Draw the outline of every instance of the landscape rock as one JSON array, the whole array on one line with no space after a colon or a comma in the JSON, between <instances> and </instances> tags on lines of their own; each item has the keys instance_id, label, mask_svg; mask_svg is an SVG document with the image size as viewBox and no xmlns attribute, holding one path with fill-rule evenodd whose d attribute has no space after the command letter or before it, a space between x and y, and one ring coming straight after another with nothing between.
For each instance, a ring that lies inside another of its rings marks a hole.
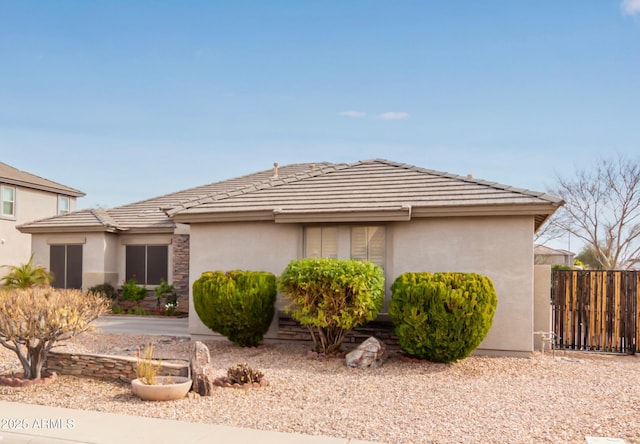
<instances>
[{"instance_id":1,"label":"landscape rock","mask_svg":"<svg viewBox=\"0 0 640 444\"><path fill-rule=\"evenodd\" d=\"M193 381L192 390L202 396L209 396L212 394L213 386L213 379L209 373L210 352L207 346L200 341L195 341L195 342L191 350L190 361L191 377Z\"/></svg>"},{"instance_id":2,"label":"landscape rock","mask_svg":"<svg viewBox=\"0 0 640 444\"><path fill-rule=\"evenodd\" d=\"M347 354L345 358L347 366L355 368L377 368L382 365L387 356L387 351L384 343L373 337L369 337L355 349Z\"/></svg>"}]
</instances>

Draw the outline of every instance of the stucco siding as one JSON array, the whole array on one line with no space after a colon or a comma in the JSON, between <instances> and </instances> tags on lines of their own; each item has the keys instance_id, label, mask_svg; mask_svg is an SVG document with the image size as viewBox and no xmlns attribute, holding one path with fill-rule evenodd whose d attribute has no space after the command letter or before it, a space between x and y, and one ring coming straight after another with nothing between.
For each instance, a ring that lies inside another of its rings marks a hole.
<instances>
[{"instance_id":1,"label":"stucco siding","mask_svg":"<svg viewBox=\"0 0 640 444\"><path fill-rule=\"evenodd\" d=\"M480 351L518 354L531 352L533 348L533 248L532 241L533 217L473 217L417 219L409 222L395 222L387 225L387 243L386 276L388 289L396 277L405 271L476 272L490 277L495 285L499 301L492 328L487 337L479 347ZM275 224L271 222L223 223L195 224L191 227L190 273L190 286L204 271L241 269L270 271L278 276L291 260L302 256L302 226L297 224ZM195 335L212 334L201 322L190 303L189 332Z\"/></svg>"},{"instance_id":2,"label":"stucco siding","mask_svg":"<svg viewBox=\"0 0 640 444\"><path fill-rule=\"evenodd\" d=\"M32 249L34 256L34 263L50 268L50 245L77 244L82 245L82 266L83 270L82 281L82 288L85 290L93 286L107 282L115 286L118 284L118 278L115 254L116 236L103 232L98 233L62 234L32 234Z\"/></svg>"},{"instance_id":3,"label":"stucco siding","mask_svg":"<svg viewBox=\"0 0 640 444\"><path fill-rule=\"evenodd\" d=\"M237 269L269 272L280 275L291 260L299 258L302 253L302 228L296 224L276 224L272 222L247 222L239 223L193 224L191 228L190 249L190 298L192 298L193 283L205 271L221 270L225 271ZM209 335L213 333L202 324L191 302L189 312L189 332L194 335Z\"/></svg>"},{"instance_id":4,"label":"stucco siding","mask_svg":"<svg viewBox=\"0 0 640 444\"><path fill-rule=\"evenodd\" d=\"M0 265L18 265L27 262L31 253L31 235L19 232L15 227L28 222L53 216L57 214L58 194L21 187L16 187L15 200L15 218L0 217ZM75 198L70 198L70 206L75 209ZM0 276L5 273L6 269L0 268Z\"/></svg>"},{"instance_id":5,"label":"stucco siding","mask_svg":"<svg viewBox=\"0 0 640 444\"><path fill-rule=\"evenodd\" d=\"M388 261L387 277L389 285L400 274L407 271L447 272L451 271L476 272L491 277L498 296L498 305L492 328L478 349L514 352L531 352L533 347L533 245L532 241L533 221L531 217L463 217L457 218L438 218L414 220L408 223L394 223L391 228L393 240Z\"/></svg>"},{"instance_id":6,"label":"stucco siding","mask_svg":"<svg viewBox=\"0 0 640 444\"><path fill-rule=\"evenodd\" d=\"M543 333L547 334L552 331L551 282L551 265L534 265L534 346L535 350L542 350L544 345L543 340L544 337Z\"/></svg>"}]
</instances>

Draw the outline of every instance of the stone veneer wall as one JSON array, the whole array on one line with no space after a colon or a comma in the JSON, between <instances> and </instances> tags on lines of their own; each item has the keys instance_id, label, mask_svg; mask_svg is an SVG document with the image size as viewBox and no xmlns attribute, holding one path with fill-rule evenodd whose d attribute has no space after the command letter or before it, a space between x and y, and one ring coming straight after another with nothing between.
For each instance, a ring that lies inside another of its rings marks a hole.
<instances>
[{"instance_id":1,"label":"stone veneer wall","mask_svg":"<svg viewBox=\"0 0 640 444\"><path fill-rule=\"evenodd\" d=\"M173 284L178 295L179 305L179 310L185 312L189 311L189 252L190 235L186 234L175 234L172 239L173 251Z\"/></svg>"},{"instance_id":2,"label":"stone veneer wall","mask_svg":"<svg viewBox=\"0 0 640 444\"><path fill-rule=\"evenodd\" d=\"M69 375L80 376L128 382L136 378L136 368L137 358L92 354L81 354L61 352L49 352L44 367L48 370L56 372L59 375ZM177 376L189 376L189 365L187 361L185 364L162 363L158 375Z\"/></svg>"},{"instance_id":3,"label":"stone veneer wall","mask_svg":"<svg viewBox=\"0 0 640 444\"><path fill-rule=\"evenodd\" d=\"M380 340L390 349L399 349L398 339L393 331L393 327L390 321L381 316L377 320L367 323L365 326L357 328L348 333L343 343L346 348L354 348L368 338L373 336ZM281 312L277 314L278 318L278 340L307 341L312 342L311 336L307 327L303 326L285 314Z\"/></svg>"}]
</instances>

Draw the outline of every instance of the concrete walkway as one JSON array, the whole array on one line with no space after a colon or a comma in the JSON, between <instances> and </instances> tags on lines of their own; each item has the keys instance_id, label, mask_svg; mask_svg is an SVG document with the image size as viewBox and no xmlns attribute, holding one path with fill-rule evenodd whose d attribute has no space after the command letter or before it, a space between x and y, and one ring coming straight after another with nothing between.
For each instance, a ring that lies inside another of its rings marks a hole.
<instances>
[{"instance_id":1,"label":"concrete walkway","mask_svg":"<svg viewBox=\"0 0 640 444\"><path fill-rule=\"evenodd\" d=\"M141 334L156 335L179 336L189 336L188 329L188 318L145 316L121 315L106 315L99 318L92 323L97 329L98 332L118 334Z\"/></svg>"},{"instance_id":2,"label":"concrete walkway","mask_svg":"<svg viewBox=\"0 0 640 444\"><path fill-rule=\"evenodd\" d=\"M0 401L0 444L116 444L174 443L187 444L224 443L247 444L375 444L370 442L338 438L245 429L218 425L167 420L107 413L85 411L54 407Z\"/></svg>"}]
</instances>

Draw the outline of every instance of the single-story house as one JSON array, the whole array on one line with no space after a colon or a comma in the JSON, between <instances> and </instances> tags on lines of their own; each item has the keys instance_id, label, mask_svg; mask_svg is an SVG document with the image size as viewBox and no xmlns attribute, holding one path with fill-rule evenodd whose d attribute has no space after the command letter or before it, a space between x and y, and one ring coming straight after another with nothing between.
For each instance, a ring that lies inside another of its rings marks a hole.
<instances>
[{"instance_id":1,"label":"single-story house","mask_svg":"<svg viewBox=\"0 0 640 444\"><path fill-rule=\"evenodd\" d=\"M76 210L76 198L86 195L81 191L18 169L0 161L0 266L7 265L19 265L28 261L31 253L31 239L29 234L21 233L15 227L30 221L68 213ZM6 269L0 267L0 276L5 275Z\"/></svg>"},{"instance_id":2,"label":"single-story house","mask_svg":"<svg viewBox=\"0 0 640 444\"><path fill-rule=\"evenodd\" d=\"M117 284L134 276L141 284L154 285L164 276L185 294L204 271L241 269L269 271L279 276L291 259L306 257L354 258L370 260L382 266L386 276L388 299L390 285L397 276L406 271L456 271L481 273L493 279L499 301L492 329L479 348L487 353L528 354L533 350L534 288L533 234L563 202L546 194L385 160L376 159L346 164L319 163L289 165L187 190L108 210L87 210L21 225L21 231L32 234L34 254L41 264L53 261L52 247L56 245L81 245L85 248L82 262L83 288L103 282ZM189 303L189 331L194 336L210 334ZM269 336L279 337L279 317L275 318Z\"/></svg>"},{"instance_id":3,"label":"single-story house","mask_svg":"<svg viewBox=\"0 0 640 444\"><path fill-rule=\"evenodd\" d=\"M534 244L534 263L537 265L564 266L572 267L574 263L575 253L562 249L557 249L539 244Z\"/></svg>"}]
</instances>

